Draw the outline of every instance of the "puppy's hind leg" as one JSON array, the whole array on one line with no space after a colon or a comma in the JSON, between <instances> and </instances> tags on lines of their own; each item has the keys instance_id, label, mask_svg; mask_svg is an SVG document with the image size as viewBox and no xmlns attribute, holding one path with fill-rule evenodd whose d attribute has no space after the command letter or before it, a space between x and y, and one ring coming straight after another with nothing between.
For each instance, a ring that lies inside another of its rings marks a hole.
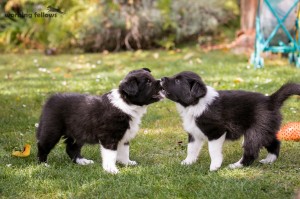
<instances>
[{"instance_id":1,"label":"puppy's hind leg","mask_svg":"<svg viewBox=\"0 0 300 199\"><path fill-rule=\"evenodd\" d=\"M188 134L188 141L189 141L187 149L187 155L186 159L181 162L182 165L188 165L192 164L197 161L199 154L202 148L204 143L204 139L200 138L196 136L191 135L193 134Z\"/></svg>"},{"instance_id":2,"label":"puppy's hind leg","mask_svg":"<svg viewBox=\"0 0 300 199\"><path fill-rule=\"evenodd\" d=\"M229 165L230 170L231 169L234 169L241 168L245 166L250 166L258 156L258 151L254 153L249 153L248 151L244 151L243 157L237 162Z\"/></svg>"},{"instance_id":3,"label":"puppy's hind leg","mask_svg":"<svg viewBox=\"0 0 300 199\"><path fill-rule=\"evenodd\" d=\"M38 153L37 155L39 163L45 162L46 164L47 160L47 157L50 152L58 142L60 140L61 136L61 132L57 129L53 129L44 127L40 124L38 129L37 136L37 143Z\"/></svg>"},{"instance_id":4,"label":"puppy's hind leg","mask_svg":"<svg viewBox=\"0 0 300 199\"><path fill-rule=\"evenodd\" d=\"M214 140L210 140L208 143L210 158L211 158L210 171L215 171L219 169L221 167L223 159L222 150L223 144L225 140L226 136L226 134L224 134L219 138Z\"/></svg>"},{"instance_id":5,"label":"puppy's hind leg","mask_svg":"<svg viewBox=\"0 0 300 199\"><path fill-rule=\"evenodd\" d=\"M251 165L257 157L258 157L261 146L261 144L259 140L262 140L260 139L259 138L259 134L255 134L255 131L251 131L253 132L246 133L244 137L244 147L243 145L244 150L243 157L237 162L229 165L229 168L233 169L240 168ZM257 136L256 137L256 138L253 137Z\"/></svg>"},{"instance_id":6,"label":"puppy's hind leg","mask_svg":"<svg viewBox=\"0 0 300 199\"><path fill-rule=\"evenodd\" d=\"M89 160L82 157L81 154L81 149L83 145L83 144L76 143L76 141L73 141L75 140L69 137L66 137L65 141L64 141L66 144L66 151L69 156L73 162L78 164L81 165L86 165L95 163L92 161L94 160Z\"/></svg>"},{"instance_id":7,"label":"puppy's hind leg","mask_svg":"<svg viewBox=\"0 0 300 199\"><path fill-rule=\"evenodd\" d=\"M266 148L268 152L268 154L266 158L261 160L260 163L265 164L270 164L274 162L278 158L280 150L280 141L275 138L274 138L272 142L267 146L266 147Z\"/></svg>"}]
</instances>

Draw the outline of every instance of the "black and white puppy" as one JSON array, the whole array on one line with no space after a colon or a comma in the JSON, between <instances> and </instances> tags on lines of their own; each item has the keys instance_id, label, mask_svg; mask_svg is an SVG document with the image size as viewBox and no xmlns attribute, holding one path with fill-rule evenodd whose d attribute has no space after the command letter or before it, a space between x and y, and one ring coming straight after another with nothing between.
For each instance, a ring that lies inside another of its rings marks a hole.
<instances>
[{"instance_id":1,"label":"black and white puppy","mask_svg":"<svg viewBox=\"0 0 300 199\"><path fill-rule=\"evenodd\" d=\"M226 138L233 141L244 135L244 141L243 146L244 150L243 157L236 163L229 165L230 168L238 168L252 164L254 160L258 157L260 149L264 146L268 152L267 157L259 162L264 163L272 163L278 158L280 147L280 143L276 138L276 133L280 127L282 118L280 112L280 108L285 100L292 95L300 95L300 84L295 84L291 83L283 85L280 89L270 96L266 96L260 93L235 90L221 91L217 91L211 87L205 85L199 76L192 72L182 72L172 77L166 77L162 78L161 83L164 95L169 99L176 102L177 108L183 120L183 127L188 133L189 140L186 159L181 162L186 165L194 163L197 159L204 142L208 139L208 144L211 161L210 170L213 171L220 168L223 160L222 151L222 146Z\"/></svg>"},{"instance_id":2,"label":"black and white puppy","mask_svg":"<svg viewBox=\"0 0 300 199\"><path fill-rule=\"evenodd\" d=\"M50 97L44 106L37 131L38 158L39 162L46 162L49 153L62 137L65 139L66 147L66 152L73 161L78 164L84 165L93 163L93 161L86 159L81 156L81 148L85 143L92 144L100 144L102 159L102 165L104 170L111 173L119 173L115 163L117 161L125 165L136 165L137 163L129 159L129 141L134 138L139 129L139 125L142 117L146 112L147 105L158 101L163 98L160 93L161 90L160 81L155 79L150 73L149 69L146 68L132 71L123 79L118 88L101 96L97 96L77 94L56 94Z\"/></svg>"}]
</instances>

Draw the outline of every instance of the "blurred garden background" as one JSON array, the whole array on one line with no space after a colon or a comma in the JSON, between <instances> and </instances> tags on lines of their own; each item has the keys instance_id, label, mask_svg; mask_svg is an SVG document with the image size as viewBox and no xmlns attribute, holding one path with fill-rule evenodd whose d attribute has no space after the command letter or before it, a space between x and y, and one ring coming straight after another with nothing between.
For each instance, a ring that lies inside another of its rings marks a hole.
<instances>
[{"instance_id":1,"label":"blurred garden background","mask_svg":"<svg viewBox=\"0 0 300 199\"><path fill-rule=\"evenodd\" d=\"M189 42L193 42L194 44L205 45L222 41L234 37L235 31L240 26L239 9L239 1L235 0L189 0L187 1L177 0L78 0L54 1L30 0L1 0L0 5L0 52L22 52L32 49L45 51L49 54L56 53L75 53L130 50L160 48L169 49L173 49L180 45ZM52 17L34 15L37 13L50 13L48 6L61 9L62 13L58 13Z\"/></svg>"},{"instance_id":2,"label":"blurred garden background","mask_svg":"<svg viewBox=\"0 0 300 199\"><path fill-rule=\"evenodd\" d=\"M283 141L279 158L273 165L262 165L257 161L250 167L234 170L227 169L228 165L239 160L242 154L241 140L224 144L224 163L218 172L209 172L210 159L207 145L204 146L198 161L194 165L185 167L179 164L186 157L187 137L174 103L166 100L151 105L143 118L137 137L131 142L131 158L139 163L137 167L123 167L118 165L121 174L111 175L102 171L99 146L83 146L83 156L95 161L94 165L83 166L72 164L65 152L65 144L61 141L49 155L49 167L37 164L36 156L37 152L35 134L43 104L50 95L59 92L73 92L97 95L103 94L117 87L119 83L129 71L145 67L150 68L155 78L173 75L186 69L198 73L207 84L219 90L241 89L260 92L267 95L271 94L286 82L300 82L300 70L288 62L284 55L268 53L264 69L255 69L249 63L249 57L253 51L255 36L255 14L258 0L84 0L0 0L0 198L164 198L231 198L268 198L273 199L300 198L300 163L299 142ZM292 96L282 108L283 124L300 120L300 96ZM21 150L25 144L31 144L31 155L25 158L12 157L12 151ZM264 158L268 153L262 149L260 159Z\"/></svg>"}]
</instances>

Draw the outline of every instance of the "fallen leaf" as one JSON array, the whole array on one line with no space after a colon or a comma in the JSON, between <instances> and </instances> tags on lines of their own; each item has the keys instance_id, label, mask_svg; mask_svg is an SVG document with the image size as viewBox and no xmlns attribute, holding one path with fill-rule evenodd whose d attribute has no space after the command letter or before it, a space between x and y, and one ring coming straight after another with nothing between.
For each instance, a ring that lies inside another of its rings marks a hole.
<instances>
[{"instance_id":1,"label":"fallen leaf","mask_svg":"<svg viewBox=\"0 0 300 199\"><path fill-rule=\"evenodd\" d=\"M30 154L31 145L27 144L25 144L23 151L13 151L12 154L13 156L18 157L28 157Z\"/></svg>"},{"instance_id":2,"label":"fallen leaf","mask_svg":"<svg viewBox=\"0 0 300 199\"><path fill-rule=\"evenodd\" d=\"M244 82L244 80L242 78L238 77L232 81L237 84L240 83Z\"/></svg>"},{"instance_id":3,"label":"fallen leaf","mask_svg":"<svg viewBox=\"0 0 300 199\"><path fill-rule=\"evenodd\" d=\"M202 64L202 60L199 58L197 58L196 61L198 64Z\"/></svg>"},{"instance_id":4,"label":"fallen leaf","mask_svg":"<svg viewBox=\"0 0 300 199\"><path fill-rule=\"evenodd\" d=\"M64 78L72 78L73 77L72 74L68 73L66 73L65 75L64 73Z\"/></svg>"},{"instance_id":5,"label":"fallen leaf","mask_svg":"<svg viewBox=\"0 0 300 199\"><path fill-rule=\"evenodd\" d=\"M183 58L185 60L187 60L193 57L194 55L194 53L190 53L186 54Z\"/></svg>"},{"instance_id":6,"label":"fallen leaf","mask_svg":"<svg viewBox=\"0 0 300 199\"><path fill-rule=\"evenodd\" d=\"M57 67L52 71L57 73L61 71L61 68L59 67Z\"/></svg>"}]
</instances>

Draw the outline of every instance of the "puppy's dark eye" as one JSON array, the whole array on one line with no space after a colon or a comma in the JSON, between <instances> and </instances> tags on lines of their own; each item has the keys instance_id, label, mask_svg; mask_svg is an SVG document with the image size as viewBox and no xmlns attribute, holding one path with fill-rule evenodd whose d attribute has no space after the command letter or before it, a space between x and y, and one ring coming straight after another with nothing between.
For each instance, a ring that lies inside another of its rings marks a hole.
<instances>
[{"instance_id":1,"label":"puppy's dark eye","mask_svg":"<svg viewBox=\"0 0 300 199\"><path fill-rule=\"evenodd\" d=\"M180 80L179 79L175 79L175 83L178 84L180 84Z\"/></svg>"}]
</instances>

